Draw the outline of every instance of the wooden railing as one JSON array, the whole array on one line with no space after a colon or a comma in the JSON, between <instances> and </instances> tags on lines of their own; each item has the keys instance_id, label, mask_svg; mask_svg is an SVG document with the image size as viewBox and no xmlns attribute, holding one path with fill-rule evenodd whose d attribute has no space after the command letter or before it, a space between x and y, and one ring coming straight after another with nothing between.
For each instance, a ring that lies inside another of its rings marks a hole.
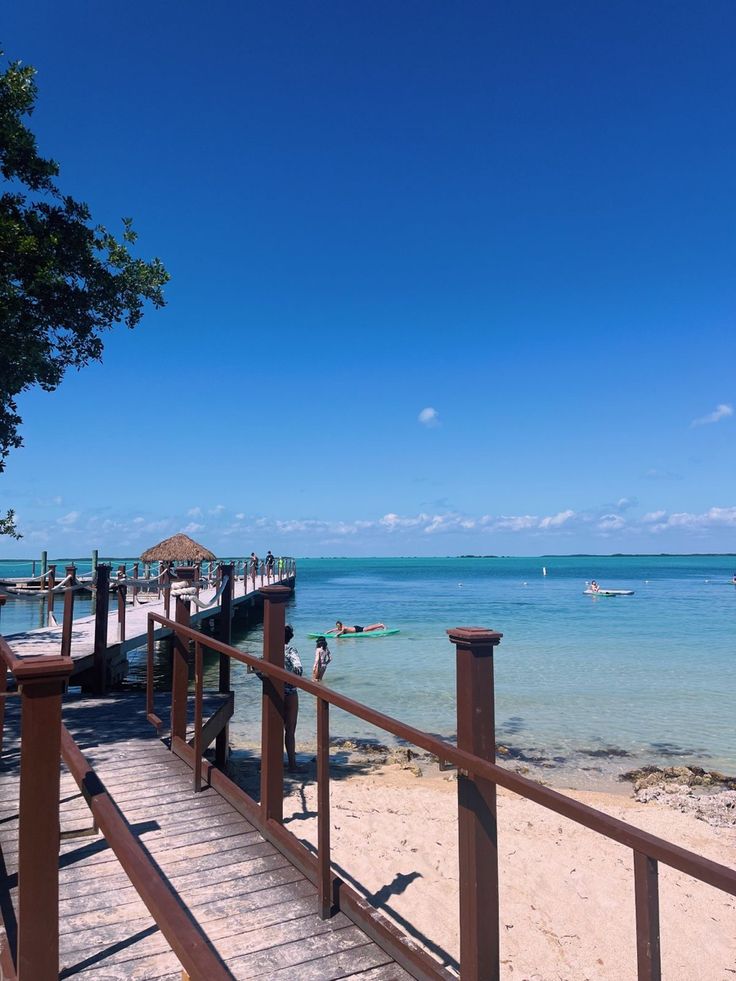
<instances>
[{"instance_id":1,"label":"wooden railing","mask_svg":"<svg viewBox=\"0 0 736 981\"><path fill-rule=\"evenodd\" d=\"M503 635L485 629L459 628L447 632L456 649L458 724L457 745L431 735L284 669L284 605L291 591L275 585L262 589L265 599L263 660L203 635L186 624L187 612L177 600L177 621L149 613L148 713L153 724L162 724L155 714L152 671L154 622L172 630L178 642L179 669L174 664L171 713L172 750L194 768L196 787L208 782L262 830L317 885L323 918L340 906L417 977L447 977L446 972L367 908L360 896L332 873L330 855L329 778L329 710L331 705L420 748L458 768L458 821L461 978L486 981L500 977L498 858L496 830L496 787L503 787L632 850L633 858L638 979L655 981L661 977L658 879L659 862L736 897L736 871L657 837L495 764L493 653ZM263 677L263 702L260 805L201 757L206 748L201 740L202 654L204 647L257 670ZM317 699L318 844L316 857L283 826L283 713L285 681ZM186 743L188 683L186 660L189 642L195 645L195 747Z\"/></svg>"},{"instance_id":2,"label":"wooden railing","mask_svg":"<svg viewBox=\"0 0 736 981\"><path fill-rule=\"evenodd\" d=\"M0 751L2 747L6 698L17 693L21 703L20 788L18 810L18 861L17 942L13 952L7 939L0 953L0 977L5 981L51 981L59 976L59 928L60 758L67 765L93 816L95 828L99 829L186 972L193 979L216 979L222 981L232 976L141 844L61 720L62 697L72 669L71 658L49 656L18 658L0 636ZM18 693L7 691L8 670L18 684Z\"/></svg>"}]
</instances>

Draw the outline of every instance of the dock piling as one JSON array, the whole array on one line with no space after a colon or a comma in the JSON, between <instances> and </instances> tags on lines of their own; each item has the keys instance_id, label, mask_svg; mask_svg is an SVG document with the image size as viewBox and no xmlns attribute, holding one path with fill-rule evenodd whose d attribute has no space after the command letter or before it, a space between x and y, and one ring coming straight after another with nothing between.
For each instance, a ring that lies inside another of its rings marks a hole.
<instances>
[{"instance_id":1,"label":"dock piling","mask_svg":"<svg viewBox=\"0 0 736 981\"><path fill-rule=\"evenodd\" d=\"M119 565L117 575L118 580L117 591L118 627L119 641L121 645L125 642L126 597L127 590L124 583L125 575L125 565Z\"/></svg>"},{"instance_id":2,"label":"dock piling","mask_svg":"<svg viewBox=\"0 0 736 981\"><path fill-rule=\"evenodd\" d=\"M111 566L103 563L97 566L97 585L95 593L96 597L93 665L93 687L95 695L105 695L107 688L107 669L106 665L108 638L109 589Z\"/></svg>"},{"instance_id":3,"label":"dock piling","mask_svg":"<svg viewBox=\"0 0 736 981\"><path fill-rule=\"evenodd\" d=\"M171 709L171 730L172 750L176 738L186 742L187 714L187 701L189 674L188 665L188 642L175 634L173 640L172 686ZM190 602L177 596L175 600L175 619L177 623L189 627L191 622ZM179 581L193 582L196 570L192 567L177 567L176 572Z\"/></svg>"},{"instance_id":4,"label":"dock piling","mask_svg":"<svg viewBox=\"0 0 736 981\"><path fill-rule=\"evenodd\" d=\"M61 657L66 657L71 659L71 643L73 623L74 598L75 592L74 587L76 584L76 567L74 564L66 565L66 572L67 584L64 596L64 608L62 628L61 653Z\"/></svg>"},{"instance_id":5,"label":"dock piling","mask_svg":"<svg viewBox=\"0 0 736 981\"><path fill-rule=\"evenodd\" d=\"M51 626L53 620L54 598L55 579L56 567L54 563L48 566L47 589L47 613L48 625Z\"/></svg>"}]
</instances>

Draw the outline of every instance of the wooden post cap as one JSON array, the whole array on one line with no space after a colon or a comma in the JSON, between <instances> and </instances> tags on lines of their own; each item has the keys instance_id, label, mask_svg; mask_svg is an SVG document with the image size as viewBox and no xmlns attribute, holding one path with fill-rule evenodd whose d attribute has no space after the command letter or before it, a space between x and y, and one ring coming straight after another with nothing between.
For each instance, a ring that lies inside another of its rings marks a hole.
<instances>
[{"instance_id":1,"label":"wooden post cap","mask_svg":"<svg viewBox=\"0 0 736 981\"><path fill-rule=\"evenodd\" d=\"M69 677L73 668L71 658L52 655L13 656L9 660L9 667L19 684L26 684L59 680L63 681Z\"/></svg>"},{"instance_id":2,"label":"wooden post cap","mask_svg":"<svg viewBox=\"0 0 736 981\"><path fill-rule=\"evenodd\" d=\"M486 628L476 627L457 627L446 630L450 640L455 646L470 647L480 647L497 646L504 635Z\"/></svg>"},{"instance_id":3,"label":"wooden post cap","mask_svg":"<svg viewBox=\"0 0 736 981\"><path fill-rule=\"evenodd\" d=\"M258 590L266 599L273 603L284 603L292 596L293 590L289 587L281 585L271 585L262 587Z\"/></svg>"}]
</instances>

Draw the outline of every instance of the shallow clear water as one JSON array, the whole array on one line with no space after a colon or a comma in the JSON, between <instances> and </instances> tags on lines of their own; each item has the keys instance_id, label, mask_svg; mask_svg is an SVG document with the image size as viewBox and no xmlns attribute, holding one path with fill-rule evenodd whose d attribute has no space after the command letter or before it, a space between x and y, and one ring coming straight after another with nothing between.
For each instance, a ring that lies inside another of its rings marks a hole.
<instances>
[{"instance_id":1,"label":"shallow clear water","mask_svg":"<svg viewBox=\"0 0 736 981\"><path fill-rule=\"evenodd\" d=\"M454 651L445 634L448 627L474 625L499 630L505 635L495 654L497 740L532 758L556 759L578 766L612 756L632 766L641 761L698 763L709 768L736 771L736 735L734 731L736 590L729 582L736 566L732 557L597 557L470 559L300 559L296 592L288 613L307 674L311 671L315 645L305 633L330 627L336 619L363 624L381 620L402 632L392 637L331 641L333 658L324 681L337 690L418 727L452 737L455 731ZM239 665L232 666L237 713L231 731L235 745L255 743L260 728L260 683ZM37 625L15 626L20 619L38 617L38 601L10 601L0 615L2 633ZM331 725L333 735L386 738L355 719L333 711ZM315 722L313 699L302 695L298 733L300 747L314 744ZM586 581L595 578L604 586L635 589L635 596L611 598L583 596ZM233 638L240 647L259 653L263 637L259 629ZM89 605L83 601L77 606L81 616ZM31 613L12 609L26 603ZM215 680L216 658L209 667Z\"/></svg>"},{"instance_id":2,"label":"shallow clear water","mask_svg":"<svg viewBox=\"0 0 736 981\"><path fill-rule=\"evenodd\" d=\"M297 588L289 613L306 672L312 669L315 642L305 639L306 632L328 628L336 619L363 624L380 620L402 631L394 637L331 641L332 659L325 680L331 687L418 727L452 737L455 731L455 658L445 630L452 626L480 625L505 634L495 653L497 739L532 759L542 757L581 766L611 757L627 762L698 763L709 768L736 770L736 735L734 731L736 589L730 582L734 560L728 557L301 560ZM260 687L251 676L238 672L234 680L239 708L233 736L250 743L257 733ZM345 736L384 737L359 721L334 712L332 732ZM313 744L315 728L313 699L301 697L299 742ZM635 596L611 598L583 596L585 581L594 578L610 587L635 589ZM235 640L242 647L257 651L262 639L257 631Z\"/></svg>"}]
</instances>

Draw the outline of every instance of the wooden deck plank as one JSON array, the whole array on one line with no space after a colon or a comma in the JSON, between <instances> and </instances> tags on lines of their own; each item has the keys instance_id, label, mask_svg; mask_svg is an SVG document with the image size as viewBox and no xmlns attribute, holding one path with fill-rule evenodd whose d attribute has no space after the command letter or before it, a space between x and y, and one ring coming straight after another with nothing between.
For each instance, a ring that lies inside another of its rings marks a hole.
<instances>
[{"instance_id":1,"label":"wooden deck plank","mask_svg":"<svg viewBox=\"0 0 736 981\"><path fill-rule=\"evenodd\" d=\"M346 951L326 955L315 960L298 965L297 972L291 967L268 974L268 979L284 979L298 977L299 981L333 981L337 979L350 978L363 979L366 975L366 969L375 968L377 964L382 968L391 966L402 970L395 963L391 963L388 955L374 943L368 943L362 946ZM399 979L411 977L404 971L403 974L387 975Z\"/></svg>"},{"instance_id":2,"label":"wooden deck plank","mask_svg":"<svg viewBox=\"0 0 736 981\"><path fill-rule=\"evenodd\" d=\"M254 978L261 976L272 977L275 971L289 968L293 972L291 977L301 977L303 966L320 958L346 951L350 951L352 955L348 962L354 959L354 948L370 945L363 931L352 925L341 929L277 946L258 953L226 959L227 966L238 979ZM381 951L384 961L389 959L385 952Z\"/></svg>"},{"instance_id":3,"label":"wooden deck plank","mask_svg":"<svg viewBox=\"0 0 736 981\"><path fill-rule=\"evenodd\" d=\"M408 975L342 913L323 921L315 887L237 811L210 787L194 793L190 767L173 755L145 719L140 694L83 700L73 697L65 721L72 734L79 731L89 759L131 827L235 978L266 977L302 980L365 976L366 981L403 981ZM60 977L104 981L181 978L180 964L107 844L100 835L60 842ZM6 895L16 897L18 754L13 752L0 767L0 841L7 868ZM61 823L64 830L87 830L92 817L72 777L61 767Z\"/></svg>"}]
</instances>

